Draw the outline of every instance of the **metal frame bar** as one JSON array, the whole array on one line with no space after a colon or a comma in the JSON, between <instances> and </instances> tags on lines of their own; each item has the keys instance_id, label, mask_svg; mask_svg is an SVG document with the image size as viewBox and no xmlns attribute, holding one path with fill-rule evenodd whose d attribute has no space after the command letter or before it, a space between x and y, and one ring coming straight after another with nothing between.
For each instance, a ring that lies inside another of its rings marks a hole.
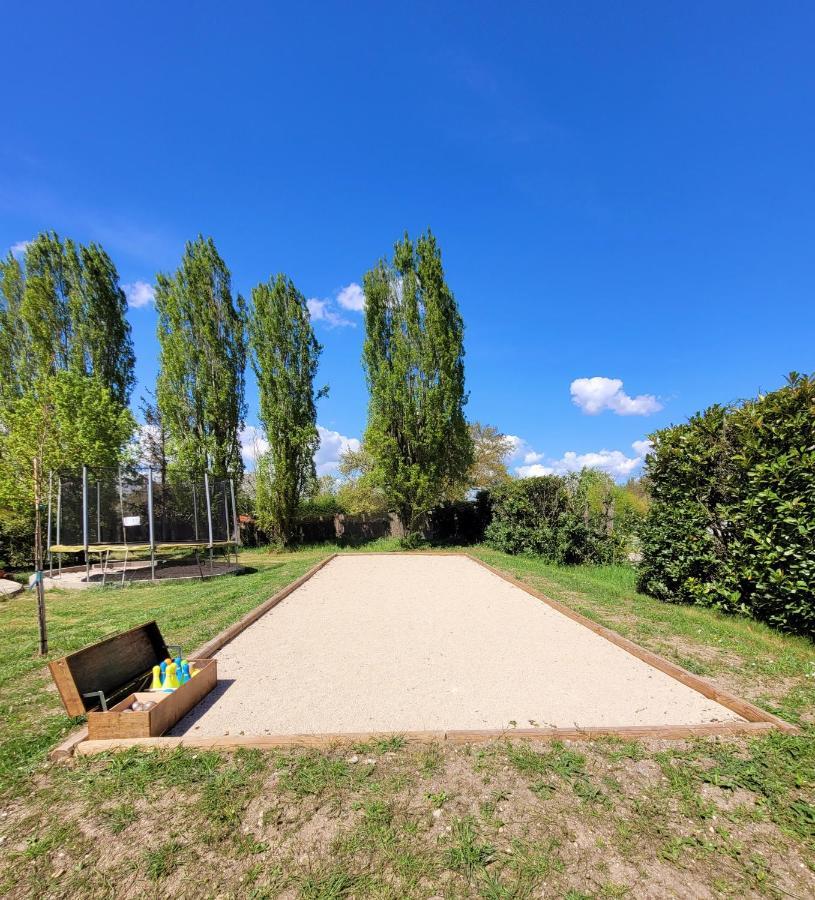
<instances>
[{"instance_id":1,"label":"metal frame bar","mask_svg":"<svg viewBox=\"0 0 815 900\"><path fill-rule=\"evenodd\" d=\"M153 502L153 472L152 468L148 468L147 500L148 502L148 523L151 563L151 581L155 581L155 546L154 525Z\"/></svg>"},{"instance_id":2,"label":"metal frame bar","mask_svg":"<svg viewBox=\"0 0 815 900\"><path fill-rule=\"evenodd\" d=\"M61 475L58 475L57 500L56 531L56 541L58 547L61 543L61 509L62 487L62 480ZM58 575L61 575L62 563L62 555L61 551L58 555Z\"/></svg>"},{"instance_id":3,"label":"metal frame bar","mask_svg":"<svg viewBox=\"0 0 815 900\"><path fill-rule=\"evenodd\" d=\"M204 473L204 483L206 498L209 550L210 575L213 569L213 542L212 523L211 504L209 482L208 474L206 470Z\"/></svg>"},{"instance_id":4,"label":"metal frame bar","mask_svg":"<svg viewBox=\"0 0 815 900\"><path fill-rule=\"evenodd\" d=\"M90 560L88 550L89 543L88 538L88 481L87 477L88 473L87 466L83 465L82 470L82 499L83 531L83 539L86 569L86 581L89 582L90 578Z\"/></svg>"},{"instance_id":5,"label":"metal frame bar","mask_svg":"<svg viewBox=\"0 0 815 900\"><path fill-rule=\"evenodd\" d=\"M49 470L48 504L47 519L47 545L49 560L49 573L50 577L53 577L53 555L50 548L52 543L51 538L52 508L52 496L53 472Z\"/></svg>"}]
</instances>

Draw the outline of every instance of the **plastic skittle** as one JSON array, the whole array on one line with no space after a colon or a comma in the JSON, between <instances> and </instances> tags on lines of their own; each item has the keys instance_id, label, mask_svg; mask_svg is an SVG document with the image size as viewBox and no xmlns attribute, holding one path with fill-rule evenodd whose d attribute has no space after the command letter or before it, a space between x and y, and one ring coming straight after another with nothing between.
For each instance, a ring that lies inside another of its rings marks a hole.
<instances>
[{"instance_id":1,"label":"plastic skittle","mask_svg":"<svg viewBox=\"0 0 815 900\"><path fill-rule=\"evenodd\" d=\"M176 672L176 666L174 662L171 662L167 665L164 682L162 684L162 690L169 693L179 687L179 684Z\"/></svg>"},{"instance_id":2,"label":"plastic skittle","mask_svg":"<svg viewBox=\"0 0 815 900\"><path fill-rule=\"evenodd\" d=\"M157 665L152 668L152 682L150 686L151 691L161 690L162 686L162 676L161 666Z\"/></svg>"},{"instance_id":3,"label":"plastic skittle","mask_svg":"<svg viewBox=\"0 0 815 900\"><path fill-rule=\"evenodd\" d=\"M181 683L183 684L187 682L191 679L191 676L188 662L184 661L182 664L182 668Z\"/></svg>"}]
</instances>

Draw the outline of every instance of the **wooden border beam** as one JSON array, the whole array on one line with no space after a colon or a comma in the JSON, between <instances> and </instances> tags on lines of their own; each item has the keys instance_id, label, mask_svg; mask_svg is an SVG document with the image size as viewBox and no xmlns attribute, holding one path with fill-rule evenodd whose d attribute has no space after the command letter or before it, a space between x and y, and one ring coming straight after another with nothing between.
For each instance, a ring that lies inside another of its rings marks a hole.
<instances>
[{"instance_id":1,"label":"wooden border beam","mask_svg":"<svg viewBox=\"0 0 815 900\"><path fill-rule=\"evenodd\" d=\"M398 551L393 554L363 552L353 554L366 556L419 555L456 556L470 560L646 663L739 715L744 721L717 722L691 725L659 726L597 726L582 728L493 729L402 732L398 734L410 743L438 742L456 744L502 740L556 741L561 740L590 740L606 736L628 739L666 739L673 740L714 736L755 735L775 729L788 733L800 733L799 728L707 681L539 592L525 583L470 554L453 551ZM343 745L364 743L392 737L394 732L331 733L197 737L188 736L99 740L86 740L87 729L83 729L66 739L51 752L51 759L64 758L72 753L89 755L136 747L147 749L173 749L179 747L202 749L234 750L242 747L264 749L302 747L326 749ZM331 553L294 581L193 652L196 658L210 657L298 588L339 554Z\"/></svg>"}]
</instances>

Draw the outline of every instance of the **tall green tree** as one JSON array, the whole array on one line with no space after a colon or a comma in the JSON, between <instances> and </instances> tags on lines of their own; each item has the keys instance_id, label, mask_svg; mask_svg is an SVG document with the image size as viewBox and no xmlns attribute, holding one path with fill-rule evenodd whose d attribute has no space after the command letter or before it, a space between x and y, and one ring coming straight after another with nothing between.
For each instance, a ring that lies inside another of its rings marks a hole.
<instances>
[{"instance_id":1,"label":"tall green tree","mask_svg":"<svg viewBox=\"0 0 815 900\"><path fill-rule=\"evenodd\" d=\"M44 401L70 374L79 396L90 384L95 391L101 384L117 419L125 411L134 381L134 357L130 329L126 316L126 300L114 265L103 249L93 244L85 247L51 233L41 234L28 245L21 261L10 255L0 263L0 448L3 483L0 487L0 546L13 549L16 560L30 559L30 548L34 541L34 520L32 516L31 471L16 471L7 461L16 459L11 448L20 448L37 438L31 411L38 408L46 416L54 404ZM89 436L80 449L90 455L37 456L41 477L47 477L47 467L59 468L93 462L95 455L121 449L110 445L109 423L99 416L108 409L77 401L73 408L71 426Z\"/></svg>"},{"instance_id":2,"label":"tall green tree","mask_svg":"<svg viewBox=\"0 0 815 900\"><path fill-rule=\"evenodd\" d=\"M195 241L187 243L180 267L173 275L159 274L157 278L156 303L159 319L160 368L156 392L158 408L171 436L171 450L175 467L201 474L209 465L214 474L233 477L239 484L243 469L239 437L245 414L245 305L241 296L233 297L230 272L218 252L213 239L200 236Z\"/></svg>"},{"instance_id":3,"label":"tall green tree","mask_svg":"<svg viewBox=\"0 0 815 900\"><path fill-rule=\"evenodd\" d=\"M413 243L407 235L395 246L393 262L382 259L364 278L366 306L363 359L370 393L368 423L364 444L374 460L376 480L383 486L390 508L398 514L410 542L422 529L429 511L464 479L473 459L473 444L463 412L467 399L464 383L463 323L456 301L446 282L439 248L434 236L429 231Z\"/></svg>"},{"instance_id":4,"label":"tall green tree","mask_svg":"<svg viewBox=\"0 0 815 900\"><path fill-rule=\"evenodd\" d=\"M269 445L263 464L259 467L258 522L275 542L287 544L294 538L293 527L299 501L312 489L315 479L314 455L320 443L316 423L316 400L325 393L324 389L315 394L314 381L322 348L315 337L305 298L286 275L279 274L267 283L259 284L252 292L253 307L249 322L249 331L253 365L259 388L260 417Z\"/></svg>"},{"instance_id":5,"label":"tall green tree","mask_svg":"<svg viewBox=\"0 0 815 900\"><path fill-rule=\"evenodd\" d=\"M134 356L130 325L126 317L126 300L115 265L99 244L78 245L69 239L63 241L53 232L39 235L25 250L24 267L11 257L3 263L1 272L4 322L13 341L9 365L13 366L16 383L23 386L35 377L68 369L76 373L97 377L108 386L113 399L122 406L127 405L134 382Z\"/></svg>"}]
</instances>

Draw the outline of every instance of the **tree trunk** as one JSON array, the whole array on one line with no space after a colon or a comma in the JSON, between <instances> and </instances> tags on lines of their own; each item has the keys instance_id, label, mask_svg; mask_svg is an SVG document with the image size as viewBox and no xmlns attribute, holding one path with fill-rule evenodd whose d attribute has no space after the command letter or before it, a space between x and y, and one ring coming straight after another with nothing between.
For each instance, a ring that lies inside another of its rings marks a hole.
<instances>
[{"instance_id":1,"label":"tree trunk","mask_svg":"<svg viewBox=\"0 0 815 900\"><path fill-rule=\"evenodd\" d=\"M42 556L41 497L42 487L41 482L40 459L34 458L34 490L35 512L35 586L37 593L38 628L39 634L39 655L45 657L48 653L48 646L46 616L42 566Z\"/></svg>"}]
</instances>

